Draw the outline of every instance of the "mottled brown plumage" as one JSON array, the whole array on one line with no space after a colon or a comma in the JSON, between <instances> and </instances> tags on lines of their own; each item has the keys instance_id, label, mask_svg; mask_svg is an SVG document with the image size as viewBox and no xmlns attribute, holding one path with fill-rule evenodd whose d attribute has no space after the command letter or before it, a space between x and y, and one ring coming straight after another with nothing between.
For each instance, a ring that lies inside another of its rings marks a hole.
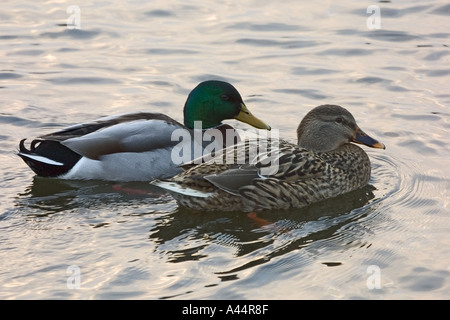
<instances>
[{"instance_id":1,"label":"mottled brown plumage","mask_svg":"<svg viewBox=\"0 0 450 320\"><path fill-rule=\"evenodd\" d=\"M262 144L259 140L248 141L232 148L227 148L223 154L212 158L199 165L188 164L186 171L166 181L157 181L153 183L170 191L180 205L193 209L205 211L211 210L228 211L240 210L245 211L298 208L360 188L368 183L370 176L370 161L364 150L350 142L360 143L377 148L384 148L384 145L373 139L359 129L352 115L343 107L331 105L324 105L315 108L308 113L300 124L298 130L298 145L283 141L269 141L267 149L259 150L255 155L255 144ZM234 163L224 162L225 159L234 159ZM268 172L271 163L276 170Z\"/></svg>"}]
</instances>

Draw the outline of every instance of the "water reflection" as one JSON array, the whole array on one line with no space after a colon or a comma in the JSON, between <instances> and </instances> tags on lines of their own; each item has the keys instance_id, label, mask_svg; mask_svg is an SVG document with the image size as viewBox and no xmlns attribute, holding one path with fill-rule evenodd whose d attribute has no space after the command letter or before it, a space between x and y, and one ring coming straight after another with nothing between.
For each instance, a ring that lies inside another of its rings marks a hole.
<instances>
[{"instance_id":1,"label":"water reflection","mask_svg":"<svg viewBox=\"0 0 450 320\"><path fill-rule=\"evenodd\" d=\"M365 241L360 239L363 236L357 228L347 228L354 223L368 216L374 212L376 205L370 204L375 197L374 193L375 187L370 184L359 190L300 209L285 211L267 211L256 214L252 213L248 214L237 212L227 213L215 212L205 213L188 210L180 207L169 215L157 219L157 223L150 231L149 239L155 242L159 254L169 262L178 263L189 261L208 260L220 278L225 277L229 280L229 275L267 262L276 257L300 248L314 246L343 246L356 242ZM339 262L325 262L334 265ZM227 252L227 256L222 256L223 251ZM344 234L341 230L348 229Z\"/></svg>"},{"instance_id":2,"label":"water reflection","mask_svg":"<svg viewBox=\"0 0 450 320\"><path fill-rule=\"evenodd\" d=\"M66 211L68 212L82 208L92 209L123 205L126 206L135 201L150 204L155 204L167 202L168 196L155 187L151 186L147 183L138 182L117 184L112 182L95 180L89 181L65 180L46 178L35 176L32 182L23 192L18 194L16 200L16 207L23 208L34 209L28 214L39 216L44 216Z\"/></svg>"},{"instance_id":3,"label":"water reflection","mask_svg":"<svg viewBox=\"0 0 450 320\"><path fill-rule=\"evenodd\" d=\"M363 238L367 231L357 226L359 221L373 214L377 207L376 188L372 185L368 185L362 189L300 209L284 211L267 211L258 213L226 212L197 212L180 207L157 216L149 227L149 240L155 244L155 253L169 263L180 263L192 261L201 261L211 267L215 275L222 281L229 281L237 278L237 274L241 271L261 265L295 250L344 247L357 245L362 247L367 240ZM136 210L132 208L133 201L141 207L148 204L148 208L155 208L157 204L174 203L168 194L161 193L159 189L146 183L128 183L118 184L101 181L72 181L35 177L32 182L16 199L16 208L27 208L27 216L36 218L49 217L57 213L63 213L62 218L73 218L73 213L79 213L86 209L96 215L98 209L110 208L123 206L124 210L119 210L116 215L92 219L92 214L79 219L81 224L94 221L94 228L107 226L119 216L123 217ZM328 266L340 265L341 261L321 261Z\"/></svg>"}]
</instances>

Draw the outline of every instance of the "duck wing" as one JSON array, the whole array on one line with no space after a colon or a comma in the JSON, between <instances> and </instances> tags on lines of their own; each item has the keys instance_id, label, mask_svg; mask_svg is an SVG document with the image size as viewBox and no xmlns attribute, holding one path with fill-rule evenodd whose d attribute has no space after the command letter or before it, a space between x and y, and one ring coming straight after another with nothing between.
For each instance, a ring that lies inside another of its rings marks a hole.
<instances>
[{"instance_id":1,"label":"duck wing","mask_svg":"<svg viewBox=\"0 0 450 320\"><path fill-rule=\"evenodd\" d=\"M239 189L244 186L251 185L254 179L259 177L258 173L259 169L254 166L241 166L238 168L232 169L228 169L218 174L208 175L204 176L204 179L208 181L216 187L222 190L235 195L239 195Z\"/></svg>"},{"instance_id":2,"label":"duck wing","mask_svg":"<svg viewBox=\"0 0 450 320\"><path fill-rule=\"evenodd\" d=\"M158 113L133 113L99 119L93 122L80 124L72 126L60 131L39 137L37 140L43 140L58 141L63 145L79 154L88 158L97 160L103 155L124 152L143 152L175 145L179 141L171 141L171 135L174 130L180 128L185 128L181 124L166 115Z\"/></svg>"},{"instance_id":3,"label":"duck wing","mask_svg":"<svg viewBox=\"0 0 450 320\"><path fill-rule=\"evenodd\" d=\"M253 156L248 144L246 145L244 154L240 153L235 148L234 161L244 158L245 164L239 165L239 162L226 165L217 164L217 158L208 161L205 166L200 166L191 170L198 175L205 171L204 178L218 188L232 194L239 194L242 187L254 185L257 180L259 184L263 184L268 179L274 179L288 183L294 183L320 177L325 172L330 169L329 164L318 157L313 153L299 147L286 141L281 141L276 143L266 142L268 147L266 150L259 150ZM220 160L224 160L233 151L228 147Z\"/></svg>"}]
</instances>

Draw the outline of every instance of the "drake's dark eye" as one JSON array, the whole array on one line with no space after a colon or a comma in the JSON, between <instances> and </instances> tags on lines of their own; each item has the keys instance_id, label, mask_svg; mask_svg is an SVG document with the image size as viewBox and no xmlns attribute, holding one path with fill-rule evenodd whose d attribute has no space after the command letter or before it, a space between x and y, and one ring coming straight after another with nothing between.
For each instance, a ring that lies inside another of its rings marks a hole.
<instances>
[{"instance_id":1,"label":"drake's dark eye","mask_svg":"<svg viewBox=\"0 0 450 320\"><path fill-rule=\"evenodd\" d=\"M221 99L225 101L228 101L229 100L229 96L225 94L223 94L222 96L221 94Z\"/></svg>"},{"instance_id":2,"label":"drake's dark eye","mask_svg":"<svg viewBox=\"0 0 450 320\"><path fill-rule=\"evenodd\" d=\"M339 117L338 116L335 120L336 123L343 123L343 118Z\"/></svg>"}]
</instances>

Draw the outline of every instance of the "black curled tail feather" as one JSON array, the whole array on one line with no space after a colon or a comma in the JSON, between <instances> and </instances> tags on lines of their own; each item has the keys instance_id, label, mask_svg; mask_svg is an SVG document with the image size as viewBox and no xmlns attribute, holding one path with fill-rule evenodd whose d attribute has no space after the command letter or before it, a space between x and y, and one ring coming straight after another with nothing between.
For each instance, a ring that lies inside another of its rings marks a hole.
<instances>
[{"instance_id":1,"label":"black curled tail feather","mask_svg":"<svg viewBox=\"0 0 450 320\"><path fill-rule=\"evenodd\" d=\"M27 139L22 139L19 144L19 152L23 154L29 154L31 153L30 150L29 150L25 147L24 143L26 140Z\"/></svg>"},{"instance_id":2,"label":"black curled tail feather","mask_svg":"<svg viewBox=\"0 0 450 320\"><path fill-rule=\"evenodd\" d=\"M45 177L56 177L67 173L81 158L81 156L68 148L56 141L36 139L31 142L30 149L27 149L25 145L25 138L19 142L19 152L18 154L24 161L37 175Z\"/></svg>"}]
</instances>

